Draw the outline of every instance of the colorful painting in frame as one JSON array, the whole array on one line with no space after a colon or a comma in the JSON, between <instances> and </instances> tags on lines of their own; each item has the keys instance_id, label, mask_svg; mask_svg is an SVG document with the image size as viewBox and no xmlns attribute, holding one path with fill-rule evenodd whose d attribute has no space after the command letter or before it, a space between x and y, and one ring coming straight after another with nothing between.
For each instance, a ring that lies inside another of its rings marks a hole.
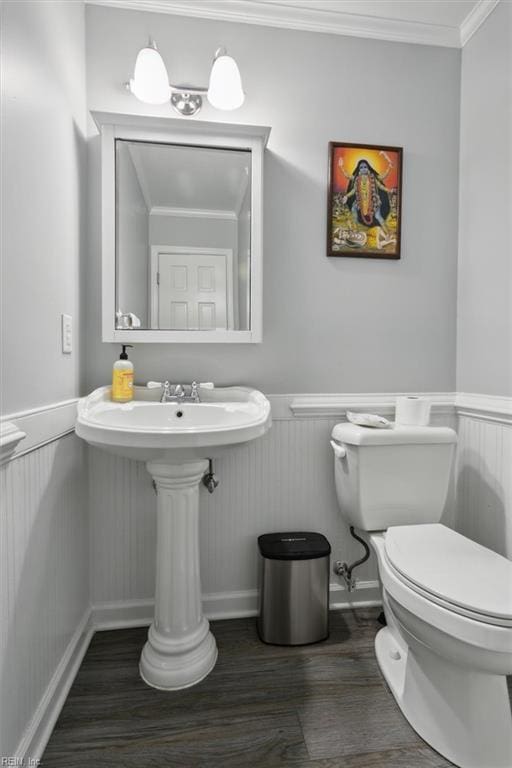
<instances>
[{"instance_id":1,"label":"colorful painting in frame","mask_svg":"<svg viewBox=\"0 0 512 768\"><path fill-rule=\"evenodd\" d=\"M327 255L335 257L356 257L400 259L402 172L402 149L396 147L330 142L329 147L329 170L327 245Z\"/></svg>"}]
</instances>

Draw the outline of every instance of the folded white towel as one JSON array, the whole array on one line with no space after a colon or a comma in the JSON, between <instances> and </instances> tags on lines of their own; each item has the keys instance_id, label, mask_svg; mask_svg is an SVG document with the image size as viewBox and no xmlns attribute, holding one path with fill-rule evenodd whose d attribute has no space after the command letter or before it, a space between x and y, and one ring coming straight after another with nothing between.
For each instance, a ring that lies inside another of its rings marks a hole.
<instances>
[{"instance_id":1,"label":"folded white towel","mask_svg":"<svg viewBox=\"0 0 512 768\"><path fill-rule=\"evenodd\" d=\"M362 413L358 413L347 411L346 414L348 421L357 425L362 426L381 429L385 428L389 428L393 425L385 418L375 414Z\"/></svg>"}]
</instances>

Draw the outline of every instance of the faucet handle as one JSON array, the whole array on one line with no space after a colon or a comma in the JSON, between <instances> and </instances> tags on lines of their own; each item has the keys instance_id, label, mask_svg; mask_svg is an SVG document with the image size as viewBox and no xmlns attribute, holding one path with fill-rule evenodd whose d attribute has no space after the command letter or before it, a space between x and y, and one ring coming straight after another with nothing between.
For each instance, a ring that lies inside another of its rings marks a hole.
<instances>
[{"instance_id":1,"label":"faucet handle","mask_svg":"<svg viewBox=\"0 0 512 768\"><path fill-rule=\"evenodd\" d=\"M190 395L191 399L195 402L199 402L200 400L199 391L199 387L198 382L194 381L191 384L191 390Z\"/></svg>"}]
</instances>

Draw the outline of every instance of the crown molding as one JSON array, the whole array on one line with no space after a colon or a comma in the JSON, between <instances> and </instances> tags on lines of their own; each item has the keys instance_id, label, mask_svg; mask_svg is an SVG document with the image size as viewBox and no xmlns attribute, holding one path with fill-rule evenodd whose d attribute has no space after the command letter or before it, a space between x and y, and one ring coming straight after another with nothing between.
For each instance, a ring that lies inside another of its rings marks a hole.
<instances>
[{"instance_id":1,"label":"crown molding","mask_svg":"<svg viewBox=\"0 0 512 768\"><path fill-rule=\"evenodd\" d=\"M325 10L319 7L314 9L299 5L270 3L259 0L211 0L84 0L89 5L101 5L115 8L177 15L275 27L303 31L309 31L389 41L458 48L462 45L460 28L437 24L423 23ZM479 6L496 5L496 0L481 0ZM470 15L476 19L472 24L477 24L479 16L474 10ZM479 11L486 17L491 9Z\"/></svg>"},{"instance_id":2,"label":"crown molding","mask_svg":"<svg viewBox=\"0 0 512 768\"><path fill-rule=\"evenodd\" d=\"M501 0L480 0L480 1L467 16L462 23L460 29L460 46L464 47L469 40L484 22Z\"/></svg>"}]
</instances>

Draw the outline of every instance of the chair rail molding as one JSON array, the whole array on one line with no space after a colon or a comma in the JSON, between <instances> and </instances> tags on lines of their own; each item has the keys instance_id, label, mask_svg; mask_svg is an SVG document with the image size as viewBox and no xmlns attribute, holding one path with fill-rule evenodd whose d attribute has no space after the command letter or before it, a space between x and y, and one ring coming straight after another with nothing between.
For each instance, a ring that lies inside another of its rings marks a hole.
<instances>
[{"instance_id":1,"label":"chair rail molding","mask_svg":"<svg viewBox=\"0 0 512 768\"><path fill-rule=\"evenodd\" d=\"M403 395L429 397L432 403L432 413L439 416L461 414L492 421L512 423L512 397L505 397L472 393L455 392L435 393L424 392L388 393L341 393L267 394L272 408L272 416L275 421L284 420L326 418L344 418L347 410L373 410L384 416L393 416L396 398ZM36 449L73 431L75 423L78 398L73 398L6 415L0 418L0 465Z\"/></svg>"},{"instance_id":2,"label":"chair rail molding","mask_svg":"<svg viewBox=\"0 0 512 768\"><path fill-rule=\"evenodd\" d=\"M26 454L73 431L75 423L78 398L72 398L31 409L5 415L0 420L0 464L10 461ZM18 447L22 439L23 443Z\"/></svg>"},{"instance_id":3,"label":"chair rail molding","mask_svg":"<svg viewBox=\"0 0 512 768\"><path fill-rule=\"evenodd\" d=\"M372 409L383 415L393 415L395 410L396 398L402 396L426 397L431 400L433 412L451 414L455 411L455 393L433 393L423 392L391 393L353 393L331 394L300 394L290 396L289 409L294 417L307 418L328 418L345 416L346 410L365 410Z\"/></svg>"},{"instance_id":4,"label":"chair rail molding","mask_svg":"<svg viewBox=\"0 0 512 768\"><path fill-rule=\"evenodd\" d=\"M512 397L508 397L471 393L457 392L455 398L455 405L458 414L486 420L512 424Z\"/></svg>"},{"instance_id":5,"label":"chair rail molding","mask_svg":"<svg viewBox=\"0 0 512 768\"><path fill-rule=\"evenodd\" d=\"M26 433L21 430L14 422L5 420L0 425L0 466L8 461L9 461L14 454L19 443L26 438Z\"/></svg>"}]
</instances>

